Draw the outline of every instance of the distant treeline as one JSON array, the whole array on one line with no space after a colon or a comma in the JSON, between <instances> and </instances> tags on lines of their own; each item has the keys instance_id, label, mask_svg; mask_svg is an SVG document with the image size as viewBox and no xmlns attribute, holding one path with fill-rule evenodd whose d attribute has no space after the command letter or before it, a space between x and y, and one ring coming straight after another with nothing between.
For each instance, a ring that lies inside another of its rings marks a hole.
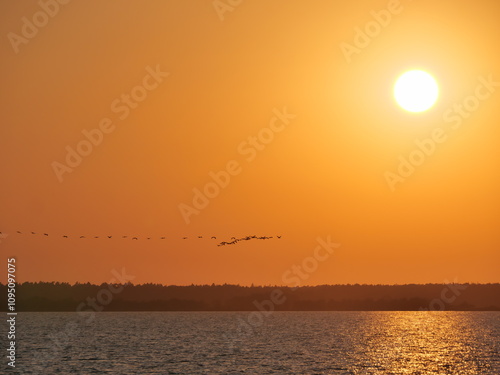
<instances>
[{"instance_id":1,"label":"distant treeline","mask_svg":"<svg viewBox=\"0 0 500 375\"><path fill-rule=\"evenodd\" d=\"M280 311L408 311L431 310L480 311L492 310L500 312L500 284L477 284L373 285L333 285L305 286L296 288L273 286L205 285L177 286L166 286L159 284L100 284L80 283L74 284L54 282L25 282L16 286L16 311L180 311L248 311L265 308ZM7 286L0 283L1 303L2 312L7 310Z\"/></svg>"}]
</instances>

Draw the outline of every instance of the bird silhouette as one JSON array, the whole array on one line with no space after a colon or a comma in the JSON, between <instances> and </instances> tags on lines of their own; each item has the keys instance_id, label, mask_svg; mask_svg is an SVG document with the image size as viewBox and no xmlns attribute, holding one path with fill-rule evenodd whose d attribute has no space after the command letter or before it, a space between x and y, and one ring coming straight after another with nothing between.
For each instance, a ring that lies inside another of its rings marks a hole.
<instances>
[{"instance_id":1,"label":"bird silhouette","mask_svg":"<svg viewBox=\"0 0 500 375\"><path fill-rule=\"evenodd\" d=\"M232 245L236 244L241 241L248 241L252 239L255 239L266 240L274 238L273 236L261 236L251 235L253 236L248 236L240 238L232 237L231 236L231 241L227 242L225 241L218 244L218 246ZM277 238L281 238L281 236L277 236Z\"/></svg>"},{"instance_id":2,"label":"bird silhouette","mask_svg":"<svg viewBox=\"0 0 500 375\"><path fill-rule=\"evenodd\" d=\"M260 236L253 235L244 237L241 238L231 237L231 242L223 241L216 246L222 246L235 244L241 241L247 241L253 239L259 239L264 240L276 238L281 239L283 235L269 236ZM29 231L32 235L36 235L37 233L33 231ZM49 233L43 233L43 236L49 237ZM112 240L113 236L112 235L108 235L107 238ZM165 241L166 237L165 236L161 236L160 239ZM189 237L185 236L181 238L186 241ZM125 235L120 237L125 239L130 237ZM63 238L69 238L69 235L62 235ZM210 239L217 239L217 236L211 236ZM87 237L82 235L78 238L83 239ZM196 238L201 239L205 237L200 235ZM92 238L98 239L101 237L99 236L95 236ZM138 240L138 237L132 237L133 240ZM16 233L22 234L24 233L18 230ZM147 240L151 240L153 237L147 237ZM0 232L0 237L4 233Z\"/></svg>"}]
</instances>

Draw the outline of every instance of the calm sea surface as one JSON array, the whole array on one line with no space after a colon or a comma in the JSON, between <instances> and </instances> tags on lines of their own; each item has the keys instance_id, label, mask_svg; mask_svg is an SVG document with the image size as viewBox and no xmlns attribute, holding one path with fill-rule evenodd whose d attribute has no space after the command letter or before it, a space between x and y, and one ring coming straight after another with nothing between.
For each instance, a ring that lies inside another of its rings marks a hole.
<instances>
[{"instance_id":1,"label":"calm sea surface","mask_svg":"<svg viewBox=\"0 0 500 375\"><path fill-rule=\"evenodd\" d=\"M137 312L107 313L103 312L87 320L75 313L20 313L17 317L17 358L15 371L6 366L7 359L3 354L2 373L25 374L281 374L500 374L500 313L496 312L275 312L270 314L237 312ZM2 334L2 352L6 352L5 334Z\"/></svg>"}]
</instances>

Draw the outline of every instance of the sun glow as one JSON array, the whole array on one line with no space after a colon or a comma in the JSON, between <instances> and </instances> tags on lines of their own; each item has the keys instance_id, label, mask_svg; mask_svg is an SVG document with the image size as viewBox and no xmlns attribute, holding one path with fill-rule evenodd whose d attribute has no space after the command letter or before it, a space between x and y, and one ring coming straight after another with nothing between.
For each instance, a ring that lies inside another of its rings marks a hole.
<instances>
[{"instance_id":1,"label":"sun glow","mask_svg":"<svg viewBox=\"0 0 500 375\"><path fill-rule=\"evenodd\" d=\"M422 112L432 107L437 100L439 91L437 83L431 75L421 70L412 70L405 73L399 77L394 87L394 97L398 104L404 109L410 112Z\"/></svg>"}]
</instances>

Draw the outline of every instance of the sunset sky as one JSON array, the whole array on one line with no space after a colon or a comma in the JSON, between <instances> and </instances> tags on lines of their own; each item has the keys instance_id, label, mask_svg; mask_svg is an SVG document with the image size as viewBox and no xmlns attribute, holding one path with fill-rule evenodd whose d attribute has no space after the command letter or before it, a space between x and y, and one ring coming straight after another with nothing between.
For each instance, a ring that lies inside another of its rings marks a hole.
<instances>
[{"instance_id":1,"label":"sunset sky","mask_svg":"<svg viewBox=\"0 0 500 375\"><path fill-rule=\"evenodd\" d=\"M0 200L1 262L16 256L19 281L108 282L114 270L125 269L135 283L194 284L207 283L284 284L283 274L314 254L318 236L341 245L303 281L304 285L355 283L499 282L500 250L500 104L500 1L368 1L362 2L277 0L211 1L72 1L65 4L49 0L0 3L0 90L0 171L2 178ZM403 72L419 68L434 76L439 86L439 99L430 110L416 114L402 110L393 98L393 84ZM218 172L227 169L233 172L225 185L200 209L193 206L194 189L204 190ZM434 133L442 141L413 168L403 165ZM252 240L219 247L218 242L252 235L276 237L268 240ZM67 150L78 150L89 153L68 166ZM89 152L86 134L94 134L96 143ZM398 170L409 172L394 183ZM5 283L5 266L1 266L1 283Z\"/></svg>"}]
</instances>

